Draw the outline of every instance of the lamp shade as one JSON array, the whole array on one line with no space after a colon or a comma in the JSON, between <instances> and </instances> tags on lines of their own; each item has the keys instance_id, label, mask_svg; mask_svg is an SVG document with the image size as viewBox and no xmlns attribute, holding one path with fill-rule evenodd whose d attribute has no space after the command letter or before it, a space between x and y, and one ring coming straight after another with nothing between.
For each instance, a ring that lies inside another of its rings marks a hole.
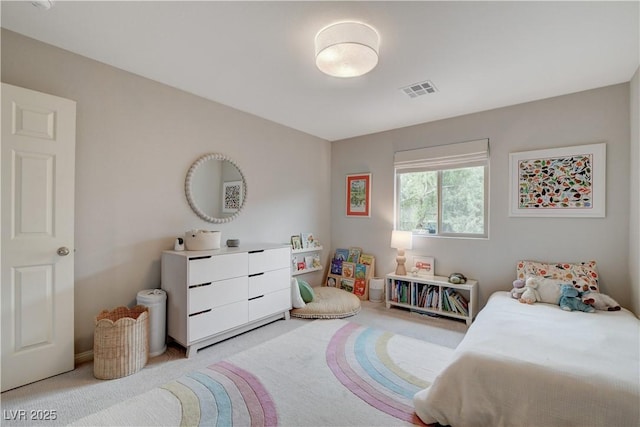
<instances>
[{"instance_id":1,"label":"lamp shade","mask_svg":"<svg viewBox=\"0 0 640 427\"><path fill-rule=\"evenodd\" d=\"M398 249L412 249L412 231L407 231L393 230L391 240L391 247Z\"/></svg>"},{"instance_id":2,"label":"lamp shade","mask_svg":"<svg viewBox=\"0 0 640 427\"><path fill-rule=\"evenodd\" d=\"M323 72L334 77L355 77L365 74L373 69L378 64L379 36L376 30L367 24L356 22L340 22L328 26L319 31L315 39L316 66Z\"/></svg>"}]
</instances>

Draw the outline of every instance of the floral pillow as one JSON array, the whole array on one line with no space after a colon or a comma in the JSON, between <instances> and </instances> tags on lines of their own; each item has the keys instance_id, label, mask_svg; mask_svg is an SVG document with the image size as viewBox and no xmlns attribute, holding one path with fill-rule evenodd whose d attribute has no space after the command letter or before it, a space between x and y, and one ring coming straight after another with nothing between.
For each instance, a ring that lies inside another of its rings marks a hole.
<instances>
[{"instance_id":1,"label":"floral pillow","mask_svg":"<svg viewBox=\"0 0 640 427\"><path fill-rule=\"evenodd\" d=\"M544 263L540 262L523 260L518 262L517 267L517 278L525 281L527 277L536 276L565 281L573 284L573 286L581 292L590 291L595 292L599 292L599 278L596 267L596 262L592 261L579 263Z\"/></svg>"}]
</instances>

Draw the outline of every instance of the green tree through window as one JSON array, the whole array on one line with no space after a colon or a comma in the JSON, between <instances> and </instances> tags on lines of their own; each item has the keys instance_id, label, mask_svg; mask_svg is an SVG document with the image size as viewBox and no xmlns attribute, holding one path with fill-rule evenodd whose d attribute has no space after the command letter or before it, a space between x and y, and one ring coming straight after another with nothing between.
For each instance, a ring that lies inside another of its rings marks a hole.
<instances>
[{"instance_id":1,"label":"green tree through window","mask_svg":"<svg viewBox=\"0 0 640 427\"><path fill-rule=\"evenodd\" d=\"M469 236L470 237L486 237L486 182L487 166L478 166L439 170L405 171L397 171L397 228L401 230L410 230L417 234Z\"/></svg>"}]
</instances>

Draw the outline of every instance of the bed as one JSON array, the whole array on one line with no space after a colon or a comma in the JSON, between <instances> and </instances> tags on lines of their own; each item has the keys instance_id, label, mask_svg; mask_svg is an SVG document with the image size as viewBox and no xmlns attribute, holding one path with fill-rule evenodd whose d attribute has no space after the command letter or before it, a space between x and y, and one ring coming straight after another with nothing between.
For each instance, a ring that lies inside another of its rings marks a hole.
<instances>
[{"instance_id":1,"label":"bed","mask_svg":"<svg viewBox=\"0 0 640 427\"><path fill-rule=\"evenodd\" d=\"M455 351L453 360L439 375L431 386L414 395L415 411L422 421L428 424L436 423L456 427L475 426L577 426L640 426L640 321L630 311L567 312L552 304L536 303L532 305L523 304L512 298L508 292L496 292L490 298Z\"/></svg>"}]
</instances>

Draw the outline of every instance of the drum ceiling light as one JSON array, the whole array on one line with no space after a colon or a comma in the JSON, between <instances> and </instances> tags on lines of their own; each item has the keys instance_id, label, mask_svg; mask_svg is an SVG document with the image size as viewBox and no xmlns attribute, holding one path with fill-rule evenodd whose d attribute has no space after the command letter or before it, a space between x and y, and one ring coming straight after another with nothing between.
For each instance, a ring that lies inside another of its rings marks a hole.
<instances>
[{"instance_id":1,"label":"drum ceiling light","mask_svg":"<svg viewBox=\"0 0 640 427\"><path fill-rule=\"evenodd\" d=\"M323 72L331 76L344 78L361 76L372 70L378 64L379 37L378 32L370 26L363 23L349 21L336 23L328 26L319 31L315 39L316 65Z\"/></svg>"}]
</instances>

